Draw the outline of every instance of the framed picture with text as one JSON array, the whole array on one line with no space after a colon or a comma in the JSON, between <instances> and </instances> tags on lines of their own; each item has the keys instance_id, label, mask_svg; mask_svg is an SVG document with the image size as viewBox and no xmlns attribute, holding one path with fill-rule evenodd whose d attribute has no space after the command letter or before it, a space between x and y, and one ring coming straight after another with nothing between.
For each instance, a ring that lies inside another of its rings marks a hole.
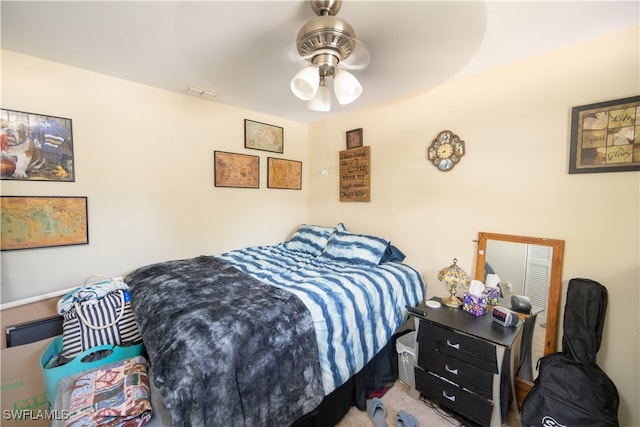
<instances>
[{"instance_id":1,"label":"framed picture with text","mask_svg":"<svg viewBox=\"0 0 640 427\"><path fill-rule=\"evenodd\" d=\"M635 171L640 170L640 96L626 98L574 107L572 111L569 174L604 172Z\"/></svg>"},{"instance_id":2,"label":"framed picture with text","mask_svg":"<svg viewBox=\"0 0 640 427\"><path fill-rule=\"evenodd\" d=\"M371 202L371 146L364 146L358 148L343 150L339 152L339 202Z\"/></svg>"}]
</instances>

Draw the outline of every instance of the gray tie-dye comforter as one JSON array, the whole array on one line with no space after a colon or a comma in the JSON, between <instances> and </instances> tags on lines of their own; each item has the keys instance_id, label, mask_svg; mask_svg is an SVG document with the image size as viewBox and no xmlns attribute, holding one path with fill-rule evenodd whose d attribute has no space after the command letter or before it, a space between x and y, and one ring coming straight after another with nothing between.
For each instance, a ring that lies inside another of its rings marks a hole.
<instances>
[{"instance_id":1,"label":"gray tie-dye comforter","mask_svg":"<svg viewBox=\"0 0 640 427\"><path fill-rule=\"evenodd\" d=\"M155 385L160 391L176 426L286 426L315 408L323 399L323 392L316 339L311 318L304 304L292 293L263 283L212 256L201 256L193 259L169 261L140 268L128 275L125 281L129 285L133 307L154 374Z\"/></svg>"}]
</instances>

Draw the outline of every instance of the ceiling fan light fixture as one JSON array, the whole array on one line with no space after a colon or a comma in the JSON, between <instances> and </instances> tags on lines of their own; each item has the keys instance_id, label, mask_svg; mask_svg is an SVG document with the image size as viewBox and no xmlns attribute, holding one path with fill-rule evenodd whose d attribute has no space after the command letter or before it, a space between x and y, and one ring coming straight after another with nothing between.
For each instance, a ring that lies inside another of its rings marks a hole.
<instances>
[{"instance_id":1,"label":"ceiling fan light fixture","mask_svg":"<svg viewBox=\"0 0 640 427\"><path fill-rule=\"evenodd\" d=\"M306 101L312 100L317 93L320 82L320 76L317 67L312 65L299 70L291 81L290 86L293 93L300 99Z\"/></svg>"},{"instance_id":2,"label":"ceiling fan light fixture","mask_svg":"<svg viewBox=\"0 0 640 427\"><path fill-rule=\"evenodd\" d=\"M348 22L334 15L341 9L342 0L310 0L311 7L317 16L309 20L300 28L296 40L296 45L299 56L311 64L298 72L291 81L291 90L300 99L308 101L308 108L317 111L330 111L330 92L328 86L328 78L333 77L333 88L339 103L345 105L355 101L362 93L362 86L355 76L348 72L338 68L340 63L351 56L357 46L357 41L354 29Z\"/></svg>"},{"instance_id":3,"label":"ceiling fan light fixture","mask_svg":"<svg viewBox=\"0 0 640 427\"><path fill-rule=\"evenodd\" d=\"M363 89L360 83L354 75L346 71L336 69L334 76L334 91L339 103L342 105L348 104L356 100L362 93Z\"/></svg>"},{"instance_id":4,"label":"ceiling fan light fixture","mask_svg":"<svg viewBox=\"0 0 640 427\"><path fill-rule=\"evenodd\" d=\"M356 36L352 26L346 21L341 18L334 16L318 16L308 21L299 31L296 40L298 54L303 58L310 60L321 50L330 50L337 56L339 61L346 60L353 52L356 45Z\"/></svg>"},{"instance_id":5,"label":"ceiling fan light fixture","mask_svg":"<svg viewBox=\"0 0 640 427\"><path fill-rule=\"evenodd\" d=\"M322 77L320 80L320 84L317 92L314 98L308 102L308 109L313 111L326 112L330 111L331 107L331 96L330 92L326 78Z\"/></svg>"}]
</instances>

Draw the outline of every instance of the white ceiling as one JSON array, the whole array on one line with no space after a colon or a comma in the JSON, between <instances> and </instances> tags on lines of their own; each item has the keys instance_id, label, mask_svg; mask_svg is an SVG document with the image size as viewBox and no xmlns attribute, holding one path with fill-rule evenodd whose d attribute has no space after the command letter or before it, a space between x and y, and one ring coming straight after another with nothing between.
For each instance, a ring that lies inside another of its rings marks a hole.
<instances>
[{"instance_id":1,"label":"white ceiling","mask_svg":"<svg viewBox=\"0 0 640 427\"><path fill-rule=\"evenodd\" d=\"M190 85L217 93L214 101L302 122L309 123L432 87L450 79L483 71L578 43L639 24L640 4L637 0L617 1L375 1L345 0L338 15L350 23L369 52L370 62L365 70L353 71L365 89L360 98L348 106L340 106L333 97L331 113L307 111L306 103L297 99L289 89L290 78L305 64L296 56L295 35L305 22L315 16L307 1L66 1L13 1L1 0L1 45L5 49L181 93Z\"/></svg>"}]
</instances>

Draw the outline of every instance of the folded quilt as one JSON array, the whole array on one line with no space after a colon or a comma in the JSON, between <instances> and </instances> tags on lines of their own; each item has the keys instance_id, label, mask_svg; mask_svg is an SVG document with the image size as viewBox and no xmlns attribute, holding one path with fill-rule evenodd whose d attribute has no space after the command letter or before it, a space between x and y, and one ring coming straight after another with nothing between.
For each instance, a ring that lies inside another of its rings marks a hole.
<instances>
[{"instance_id":1,"label":"folded quilt","mask_svg":"<svg viewBox=\"0 0 640 427\"><path fill-rule=\"evenodd\" d=\"M69 416L65 423L65 427L83 427L87 426L106 427L138 427L147 423L151 417L152 411L150 396L150 387L147 372L147 362L144 357L138 356L111 364L89 372L77 378L73 384L68 408Z\"/></svg>"}]
</instances>

